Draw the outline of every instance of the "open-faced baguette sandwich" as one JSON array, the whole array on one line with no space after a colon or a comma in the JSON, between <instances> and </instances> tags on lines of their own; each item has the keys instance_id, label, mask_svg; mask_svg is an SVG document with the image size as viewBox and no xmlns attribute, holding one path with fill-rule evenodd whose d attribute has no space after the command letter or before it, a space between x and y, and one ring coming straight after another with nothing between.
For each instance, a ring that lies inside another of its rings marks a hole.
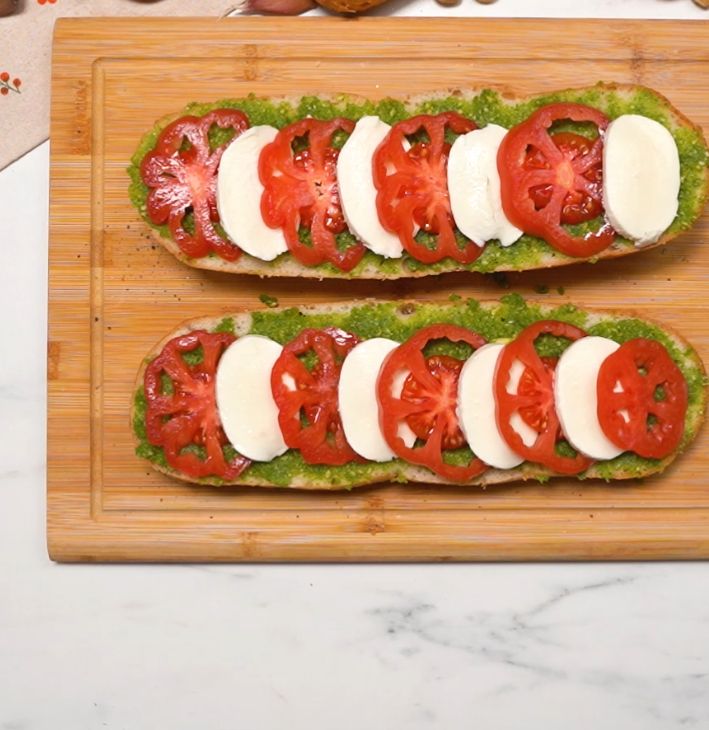
<instances>
[{"instance_id":1,"label":"open-faced baguette sandwich","mask_svg":"<svg viewBox=\"0 0 709 730\"><path fill-rule=\"evenodd\" d=\"M706 407L705 368L689 343L663 325L625 313L582 310L567 304L555 307L527 302L514 293L496 303L457 299L436 303L362 301L276 310L245 312L187 322L164 338L145 359L137 378L131 417L138 455L151 461L155 468L174 477L203 484L338 489L386 481L436 482L481 485L566 475L610 480L642 477L660 472L696 437Z\"/></svg>"},{"instance_id":2,"label":"open-faced baguette sandwich","mask_svg":"<svg viewBox=\"0 0 709 730\"><path fill-rule=\"evenodd\" d=\"M703 210L709 187L709 154L701 131L659 94L640 86L600 84L523 99L486 90L419 95L402 101L387 99L375 102L348 96L264 100L256 97L188 106L183 112L162 119L142 140L130 167L131 199L162 244L179 259L194 267L265 276L335 277L388 279L462 270L486 272L535 269L618 256L665 243L692 226Z\"/></svg>"}]
</instances>

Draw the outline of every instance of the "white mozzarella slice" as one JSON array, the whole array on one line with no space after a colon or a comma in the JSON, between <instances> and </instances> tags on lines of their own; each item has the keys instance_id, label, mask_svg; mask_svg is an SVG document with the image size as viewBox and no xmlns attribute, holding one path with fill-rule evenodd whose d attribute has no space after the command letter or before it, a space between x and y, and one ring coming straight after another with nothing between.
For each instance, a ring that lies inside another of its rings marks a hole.
<instances>
[{"instance_id":1,"label":"white mozzarella slice","mask_svg":"<svg viewBox=\"0 0 709 730\"><path fill-rule=\"evenodd\" d=\"M282 350L282 346L268 338L256 335L247 335L234 341L223 354L218 365L216 377L216 397L219 414L225 434L230 442L239 453L254 461L268 461L284 453L287 449L278 422L278 409L272 395L271 382L271 371Z\"/></svg>"},{"instance_id":2,"label":"white mozzarella slice","mask_svg":"<svg viewBox=\"0 0 709 730\"><path fill-rule=\"evenodd\" d=\"M452 213L458 229L481 248L489 240L498 239L502 246L509 246L521 237L523 232L510 223L503 212L500 189L500 180L497 164L497 152L507 130L492 123L483 128L474 130L457 138L451 148L448 163L448 186Z\"/></svg>"},{"instance_id":3,"label":"white mozzarella slice","mask_svg":"<svg viewBox=\"0 0 709 730\"><path fill-rule=\"evenodd\" d=\"M510 416L510 426L520 437L523 444L527 447L533 446L539 436L538 432L526 423L517 410ZM510 366L508 381L505 387L506 391L512 395L516 395L518 392L519 383L526 367L516 358Z\"/></svg>"},{"instance_id":4,"label":"white mozzarella slice","mask_svg":"<svg viewBox=\"0 0 709 730\"><path fill-rule=\"evenodd\" d=\"M402 439L407 448L412 448L416 440L416 435L405 421L401 421L397 427L397 436ZM392 382L391 393L395 398L400 398L406 380L411 372L403 371L395 375Z\"/></svg>"},{"instance_id":5,"label":"white mozzarella slice","mask_svg":"<svg viewBox=\"0 0 709 730\"><path fill-rule=\"evenodd\" d=\"M472 451L484 462L490 466L501 469L511 469L522 463L523 459L510 448L499 432L496 419L496 402L494 390L494 376L498 360L505 345L501 344L487 344L474 352L462 368L459 380L458 393L458 416L461 428Z\"/></svg>"},{"instance_id":6,"label":"white mozzarella slice","mask_svg":"<svg viewBox=\"0 0 709 730\"><path fill-rule=\"evenodd\" d=\"M630 114L621 116L611 122L605 133L603 151L603 202L607 217L614 228L627 238L635 241L638 247L657 241L673 221L677 213L680 182L680 164L677 146L670 132L661 124L644 116Z\"/></svg>"},{"instance_id":7,"label":"white mozzarella slice","mask_svg":"<svg viewBox=\"0 0 709 730\"><path fill-rule=\"evenodd\" d=\"M386 230L379 221L376 205L377 190L374 185L372 166L373 155L390 130L390 126L375 116L365 116L358 121L352 133L340 151L337 162L337 176L340 199L344 216L350 230L365 246L374 252L388 258L397 258L402 256L403 248L398 236Z\"/></svg>"},{"instance_id":8,"label":"white mozzarella slice","mask_svg":"<svg viewBox=\"0 0 709 730\"><path fill-rule=\"evenodd\" d=\"M510 417L510 424L512 428L520 437L524 446L529 448L533 446L540 434L533 428L526 423L518 411L515 411Z\"/></svg>"},{"instance_id":9,"label":"white mozzarella slice","mask_svg":"<svg viewBox=\"0 0 709 730\"><path fill-rule=\"evenodd\" d=\"M599 369L606 358L618 349L618 343L604 337L588 336L575 341L562 353L555 370L554 387L555 405L564 435L575 449L594 459L611 459L622 453L604 434L598 419L597 410L598 399L597 386Z\"/></svg>"},{"instance_id":10,"label":"white mozzarella slice","mask_svg":"<svg viewBox=\"0 0 709 730\"><path fill-rule=\"evenodd\" d=\"M519 359L515 359L510 366L508 381L505 388L508 393L513 395L517 394L520 380L525 368L524 364Z\"/></svg>"},{"instance_id":11,"label":"white mozzarella slice","mask_svg":"<svg viewBox=\"0 0 709 730\"><path fill-rule=\"evenodd\" d=\"M358 343L348 354L341 369L338 391L339 409L345 435L348 443L359 455L371 461L382 462L391 460L394 456L381 431L379 420L379 405L377 397L377 380L384 361L389 354L399 346L398 342L384 338L375 338Z\"/></svg>"},{"instance_id":12,"label":"white mozzarella slice","mask_svg":"<svg viewBox=\"0 0 709 730\"><path fill-rule=\"evenodd\" d=\"M261 260L270 261L288 249L282 230L268 227L262 219L260 205L264 188L259 178L258 165L261 150L273 140L279 131L269 125L254 126L234 139L224 152L220 161L217 182L217 204L221 224L230 239L245 252Z\"/></svg>"}]
</instances>

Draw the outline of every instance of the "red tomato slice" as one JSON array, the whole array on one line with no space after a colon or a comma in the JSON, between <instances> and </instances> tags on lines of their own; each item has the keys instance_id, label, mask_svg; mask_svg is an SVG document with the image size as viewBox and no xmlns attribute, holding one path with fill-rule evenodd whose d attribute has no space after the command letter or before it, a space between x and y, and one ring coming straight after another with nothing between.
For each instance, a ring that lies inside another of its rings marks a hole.
<instances>
[{"instance_id":1,"label":"red tomato slice","mask_svg":"<svg viewBox=\"0 0 709 730\"><path fill-rule=\"evenodd\" d=\"M144 390L147 402L146 417L146 432L149 443L162 447L169 465L190 477L203 477L214 476L229 480L237 478L251 462L240 454L228 463L225 458L223 448L228 442L222 428L216 404L215 383L217 364L224 351L236 337L227 333L211 333L199 330L172 339L164 347L161 352L147 367L144 378ZM182 355L202 347L203 359L199 364L189 365ZM206 454L204 458L186 448L192 446L203 447ZM171 392L164 392L163 376L167 376L171 384Z\"/></svg>"},{"instance_id":2,"label":"red tomato slice","mask_svg":"<svg viewBox=\"0 0 709 730\"><path fill-rule=\"evenodd\" d=\"M566 133L549 134L549 128L557 121L593 122L601 134L610 121L602 112L583 105L570 103L557 103L542 107L507 133L498 151L498 168L501 180L501 198L505 214L512 223L526 233L542 238L559 251L569 256L580 257L594 256L614 242L615 232L607 222L598 231L582 236L574 236L561 225L593 219L602 211L602 140L601 135L594 141L581 142L578 135Z\"/></svg>"},{"instance_id":3,"label":"red tomato slice","mask_svg":"<svg viewBox=\"0 0 709 730\"><path fill-rule=\"evenodd\" d=\"M343 271L350 271L361 259L365 251L364 246L359 242L342 250L338 248L336 235L348 231L341 207L336 176L336 167L339 150L333 146L333 138L339 132L351 133L354 128L353 121L342 119L324 121L308 118L292 124L282 129L272 143L263 148L259 161L259 173L264 189L261 201L261 214L267 225L273 228L282 228L290 251L301 263L311 266L328 261ZM301 242L299 234L300 227L310 229L311 245ZM303 149L293 149L302 144L308 144Z\"/></svg>"},{"instance_id":4,"label":"red tomato slice","mask_svg":"<svg viewBox=\"0 0 709 730\"><path fill-rule=\"evenodd\" d=\"M653 340L638 338L624 343L602 363L598 378L598 417L605 435L620 448L631 451L645 458L664 458L677 449L683 436L688 400L687 385L683 375L662 344Z\"/></svg>"},{"instance_id":5,"label":"red tomato slice","mask_svg":"<svg viewBox=\"0 0 709 730\"><path fill-rule=\"evenodd\" d=\"M172 236L184 254L192 258L200 258L212 252L229 261L235 261L242 253L239 248L220 234L214 226L219 219L216 203L216 190L218 166L228 142L212 150L208 137L210 129L215 125L222 129L232 129L236 137L249 127L248 119L241 111L228 109L217 109L201 117L184 116L169 124L160 134L153 150L144 157L141 166L141 178L148 188L147 213L152 222L159 225L167 223ZM194 233L189 233L183 225L188 212L193 212Z\"/></svg>"},{"instance_id":6,"label":"red tomato slice","mask_svg":"<svg viewBox=\"0 0 709 730\"><path fill-rule=\"evenodd\" d=\"M464 342L476 349L485 344L485 340L476 333L458 326L439 324L422 329L390 354L385 361L379 376L377 390L380 407L380 423L385 440L397 456L413 464L424 466L436 474L451 481L468 481L483 472L488 467L475 456L467 465L453 465L444 462L444 451L462 446L465 442L461 432L456 411L458 379L463 363L455 358L444 356L425 357L424 350L429 341L445 339L454 342ZM398 432L403 421L409 426L424 445L407 447ZM406 376L398 394L394 390L402 375Z\"/></svg>"},{"instance_id":7,"label":"red tomato slice","mask_svg":"<svg viewBox=\"0 0 709 730\"><path fill-rule=\"evenodd\" d=\"M359 341L357 337L336 328L305 329L293 340L287 344L273 368L271 378L272 391L279 410L279 424L286 443L290 448L299 449L305 462L316 464L341 465L359 458L347 442L339 413L338 388L341 367L346 355ZM306 356L315 357L315 364L310 370L301 358Z\"/></svg>"},{"instance_id":8,"label":"red tomato slice","mask_svg":"<svg viewBox=\"0 0 709 730\"><path fill-rule=\"evenodd\" d=\"M419 381L411 372L407 377L402 388L401 400L413 403L426 404L433 407L409 414L405 420L417 437L423 440L430 438L440 418L443 425L442 450L455 449L465 446L465 438L459 425L456 411L458 382L464 361L448 356L433 356L426 359L426 368L438 385L433 393L428 386L430 382Z\"/></svg>"},{"instance_id":9,"label":"red tomato slice","mask_svg":"<svg viewBox=\"0 0 709 730\"><path fill-rule=\"evenodd\" d=\"M470 263L480 256L482 249L467 239L463 246L459 246L456 236L456 229L451 210L447 180L447 162L451 145L445 141L446 130L462 135L476 128L475 123L452 111L433 116L422 115L397 123L376 151L373 160L373 174L377 195L377 210L382 225L397 236L408 253L421 262L434 263L448 257L462 263ZM414 227L436 236L435 246L430 247L415 240ZM405 148L409 138L424 132L428 141L414 141L409 150Z\"/></svg>"},{"instance_id":10,"label":"red tomato slice","mask_svg":"<svg viewBox=\"0 0 709 730\"><path fill-rule=\"evenodd\" d=\"M511 342L505 346L499 358L494 380L497 425L504 439L515 452L527 460L541 464L561 474L576 474L590 467L591 460L580 454L573 457L562 456L557 453L557 444L564 440L554 402L553 376L555 360L540 357L534 345L537 338L544 334L567 338L573 341L585 336L584 331L570 324L554 321L541 321L528 326ZM511 420L516 412L538 435L532 446L526 446L521 437L512 427ZM510 393L508 389L512 367L517 360L523 368L515 393Z\"/></svg>"},{"instance_id":11,"label":"red tomato slice","mask_svg":"<svg viewBox=\"0 0 709 730\"><path fill-rule=\"evenodd\" d=\"M602 161L599 155L595 162L582 173L582 177L589 181L590 185L588 189L570 190L563 201L560 222L564 224L579 224L596 218L603 213L602 196ZM551 134L551 139L566 159L573 163L576 159L580 162L592 152L593 145L597 143L581 135L569 132L559 132ZM530 188L529 192L532 198L536 210L540 210L550 203L555 188L550 183ZM536 148L532 147L527 154L525 169L531 170L549 169L549 160Z\"/></svg>"}]
</instances>

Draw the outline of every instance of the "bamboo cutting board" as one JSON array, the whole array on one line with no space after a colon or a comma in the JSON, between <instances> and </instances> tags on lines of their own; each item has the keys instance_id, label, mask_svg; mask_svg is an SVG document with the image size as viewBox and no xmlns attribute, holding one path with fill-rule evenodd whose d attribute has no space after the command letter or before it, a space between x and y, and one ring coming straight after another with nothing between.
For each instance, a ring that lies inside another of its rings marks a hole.
<instances>
[{"instance_id":1,"label":"bamboo cutting board","mask_svg":"<svg viewBox=\"0 0 709 730\"><path fill-rule=\"evenodd\" d=\"M556 480L544 485L519 483L489 490L391 485L341 493L195 488L157 474L134 456L128 414L136 368L153 344L183 319L259 305L260 292L277 296L282 305L366 296L444 298L453 292L495 299L506 292L504 281L467 274L392 283L269 281L202 272L184 267L151 241L128 201L126 165L141 136L159 118L191 101L243 96L346 92L376 97L452 87L493 85L525 94L587 84L600 80L644 83L667 95L682 111L709 131L709 24L692 22L418 19L296 19L242 18L226 20L140 19L59 20L55 31L51 133L50 296L48 359L48 541L51 558L64 561L484 560L700 558L709 556L709 428L666 475L627 485ZM614 261L507 277L508 285L525 295L589 305L633 308L676 327L690 339L709 363L708 271L709 215L692 232L665 248Z\"/></svg>"}]
</instances>

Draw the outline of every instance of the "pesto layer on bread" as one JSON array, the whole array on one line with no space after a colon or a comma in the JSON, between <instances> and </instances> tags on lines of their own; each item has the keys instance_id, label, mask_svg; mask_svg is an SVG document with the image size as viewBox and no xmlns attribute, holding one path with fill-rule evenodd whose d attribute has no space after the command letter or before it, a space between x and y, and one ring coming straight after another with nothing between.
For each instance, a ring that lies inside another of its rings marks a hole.
<instances>
[{"instance_id":1,"label":"pesto layer on bread","mask_svg":"<svg viewBox=\"0 0 709 730\"><path fill-rule=\"evenodd\" d=\"M399 344L432 324L454 325L476 333L489 342L508 342L533 323L543 320L554 320L581 328L587 335L605 338L621 344L640 337L655 341L664 347L687 384L687 403L682 437L677 448L663 459L644 458L628 451L606 461L596 461L577 477L609 480L639 478L662 472L695 438L703 420L706 403L706 380L704 368L696 352L687 341L667 327L632 313L586 310L567 304L556 306L524 301L520 296L512 294L498 302L456 298L443 302L386 302L367 300L283 309L268 309L193 320L183 324L158 343L144 360L137 377L131 411L131 426L136 439L136 454L151 462L155 469L177 478L213 486L236 485L309 489L349 489L356 486L388 481L438 483L447 481L426 468L408 463L399 457L384 463L364 463L359 459L340 466L307 463L297 450L290 449L268 461L252 462L234 479L190 478L168 463L164 448L151 442L146 431L146 371L168 342L177 337L198 331L222 333L238 338L248 335L260 335L282 345L291 341L308 329L336 328L355 336L361 341L385 337ZM479 486L523 480L545 481L556 475L551 470L532 462L525 462L509 470L490 468L464 483ZM546 358L558 358L570 343L559 337L545 336L538 344L540 355ZM450 342L438 342L435 351L438 356L465 357L460 345ZM452 464L468 463L473 455L469 446L449 451L447 457ZM239 457L232 445L224 445L224 455L229 462ZM190 354L184 358L192 365L199 361L199 355ZM189 446L197 454L200 447Z\"/></svg>"},{"instance_id":2,"label":"pesto layer on bread","mask_svg":"<svg viewBox=\"0 0 709 730\"><path fill-rule=\"evenodd\" d=\"M131 178L130 198L159 241L180 260L193 267L264 276L281 276L391 279L465 270L482 272L517 271L558 266L578 262L579 258L566 255L539 238L525 234L511 246L503 246L496 240L487 241L479 258L467 264L446 257L434 263L423 263L405 251L400 258L386 258L368 249L351 271L344 271L328 262L310 266L303 265L288 251L266 262L243 252L235 261L228 261L213 253L197 257L188 257L175 241L167 225L154 225L147 213L148 188L141 177L141 164L169 122L185 115L201 116L218 109L240 110L246 115L251 126L268 125L279 129L305 118L328 120L339 117L355 121L367 115L375 115L388 124L394 124L415 115L456 112L480 127L491 124L509 128L529 118L537 110L552 103L571 102L586 105L602 112L612 120L624 115L640 115L656 121L668 129L676 145L680 164L680 181L677 212L673 221L654 245L664 244L693 225L703 211L709 188L709 152L700 128L693 124L657 92L642 86L600 83L592 87L567 90L530 97L515 97L487 89L432 93L415 96L403 100L387 99L372 101L347 95L273 99L251 97L189 104L183 111L160 120L142 139L128 169ZM633 242L617 235L612 245L587 259L591 261L629 254L638 250ZM567 227L580 237L602 226L602 218ZM210 133L210 144L217 146L228 141L233 132L214 128ZM346 230L336 235L338 248L345 249L357 240ZM556 131L570 130L582 135L595 133L580 124L566 123ZM422 229L415 238L423 247L431 245L431 235ZM183 226L188 233L195 222L188 213ZM346 136L334 145L343 145Z\"/></svg>"}]
</instances>

